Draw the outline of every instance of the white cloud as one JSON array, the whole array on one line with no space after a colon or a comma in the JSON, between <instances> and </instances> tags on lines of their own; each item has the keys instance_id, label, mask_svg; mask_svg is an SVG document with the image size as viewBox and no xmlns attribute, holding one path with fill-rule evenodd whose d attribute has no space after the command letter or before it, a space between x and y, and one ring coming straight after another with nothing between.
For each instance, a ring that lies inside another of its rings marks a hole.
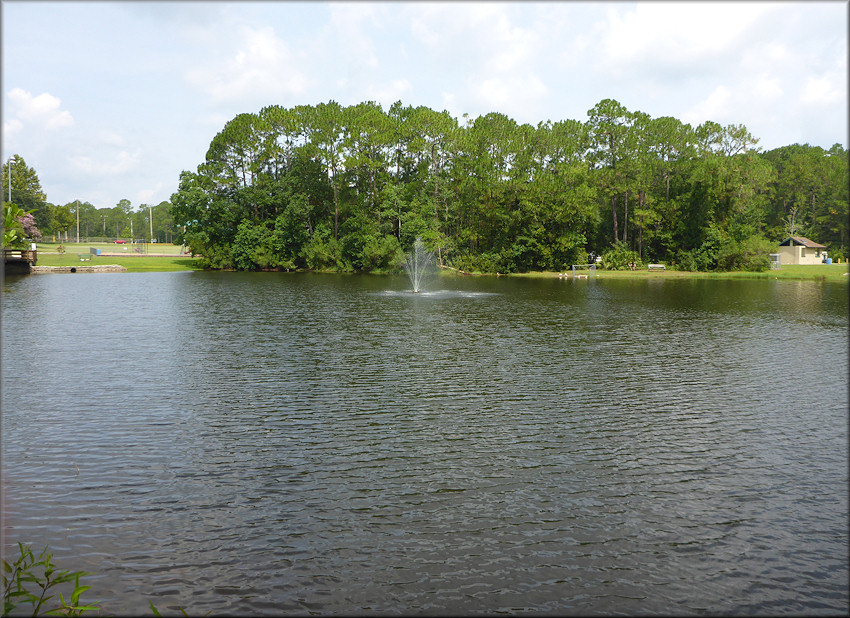
<instances>
[{"instance_id":1,"label":"white cloud","mask_svg":"<svg viewBox=\"0 0 850 618\"><path fill-rule=\"evenodd\" d=\"M482 13L474 22L477 32L478 44L484 55L484 59L491 70L500 73L519 71L524 73L535 57L538 46L537 37L532 29L524 28L514 25L505 12L486 11Z\"/></svg>"},{"instance_id":2,"label":"white cloud","mask_svg":"<svg viewBox=\"0 0 850 618\"><path fill-rule=\"evenodd\" d=\"M98 137L98 141L102 144L109 146L113 146L120 147L125 144L125 140L122 136L117 133L110 131L103 130L99 133Z\"/></svg>"},{"instance_id":3,"label":"white cloud","mask_svg":"<svg viewBox=\"0 0 850 618\"><path fill-rule=\"evenodd\" d=\"M217 131L223 128L226 123L233 118L232 114L228 115L223 113L215 112L213 113L207 114L198 117L198 123L207 128L214 129Z\"/></svg>"},{"instance_id":4,"label":"white cloud","mask_svg":"<svg viewBox=\"0 0 850 618\"><path fill-rule=\"evenodd\" d=\"M771 77L766 74L762 74L753 81L751 88L753 95L764 102L767 100L774 100L784 95L784 91L781 85L781 80L776 77Z\"/></svg>"},{"instance_id":5,"label":"white cloud","mask_svg":"<svg viewBox=\"0 0 850 618\"><path fill-rule=\"evenodd\" d=\"M790 56L788 49L781 43L770 42L764 45L762 49L763 57L767 60L779 63L785 62Z\"/></svg>"},{"instance_id":6,"label":"white cloud","mask_svg":"<svg viewBox=\"0 0 850 618\"><path fill-rule=\"evenodd\" d=\"M631 64L653 61L661 65L687 63L730 52L734 47L737 39L770 5L764 3L642 2L637 4L634 10L624 12L614 4L608 11L608 20L603 38L604 50L609 60L616 64Z\"/></svg>"},{"instance_id":7,"label":"white cloud","mask_svg":"<svg viewBox=\"0 0 850 618\"><path fill-rule=\"evenodd\" d=\"M459 47L470 41L470 33L475 31L485 17L493 12L493 6L485 3L414 3L408 6L409 21L411 34L432 53L457 52Z\"/></svg>"},{"instance_id":8,"label":"white cloud","mask_svg":"<svg viewBox=\"0 0 850 618\"><path fill-rule=\"evenodd\" d=\"M338 52L337 61L343 63L361 68L376 69L380 66L373 39L373 33L376 26L378 14L375 6L357 2L345 4L331 4L329 31L329 41Z\"/></svg>"},{"instance_id":9,"label":"white cloud","mask_svg":"<svg viewBox=\"0 0 850 618\"><path fill-rule=\"evenodd\" d=\"M846 82L833 75L821 75L823 76L809 77L801 92L800 101L806 104L817 106L828 106L846 100L846 93L844 89Z\"/></svg>"},{"instance_id":10,"label":"white cloud","mask_svg":"<svg viewBox=\"0 0 850 618\"><path fill-rule=\"evenodd\" d=\"M16 119L12 119L3 122L3 128L4 136L8 137L13 134L22 130L24 125L20 120Z\"/></svg>"},{"instance_id":11,"label":"white cloud","mask_svg":"<svg viewBox=\"0 0 850 618\"><path fill-rule=\"evenodd\" d=\"M415 13L411 15L410 27L410 31L414 38L427 47L433 49L437 49L440 45L442 37L442 33L437 20L432 19L431 15L440 9L440 4L425 3L423 4L414 5Z\"/></svg>"},{"instance_id":12,"label":"white cloud","mask_svg":"<svg viewBox=\"0 0 850 618\"><path fill-rule=\"evenodd\" d=\"M413 37L422 47L432 66L446 67L437 83L447 107L472 114L500 112L522 122L542 112L543 100L550 92L548 85L540 76L542 70L554 76L552 57L548 55L553 48L558 49L558 32L551 30L549 22L530 19L523 7L509 3L483 3L428 3L411 5L409 25ZM528 4L534 15L548 12L548 7ZM450 83L456 89L447 88Z\"/></svg>"},{"instance_id":13,"label":"white cloud","mask_svg":"<svg viewBox=\"0 0 850 618\"><path fill-rule=\"evenodd\" d=\"M39 125L48 129L55 129L73 126L75 121L69 111L61 109L61 100L46 92L34 97L31 93L20 88L13 88L7 95L10 102L10 112L15 118L9 121L10 129L19 129L24 125Z\"/></svg>"},{"instance_id":14,"label":"white cloud","mask_svg":"<svg viewBox=\"0 0 850 618\"><path fill-rule=\"evenodd\" d=\"M139 154L126 151L120 151L110 158L99 160L95 160L86 155L78 155L69 157L69 162L74 170L84 174L100 176L104 175L111 176L123 174L136 168L139 163Z\"/></svg>"},{"instance_id":15,"label":"white cloud","mask_svg":"<svg viewBox=\"0 0 850 618\"><path fill-rule=\"evenodd\" d=\"M163 189L163 183L159 182L151 189L142 189L137 192L136 197L136 201L140 204L148 204L154 206L154 197Z\"/></svg>"},{"instance_id":16,"label":"white cloud","mask_svg":"<svg viewBox=\"0 0 850 618\"><path fill-rule=\"evenodd\" d=\"M522 75L509 75L470 80L468 97L478 103L479 107L487 112L494 111L506 114L518 122L529 121L529 116L535 116L540 101L548 92L546 85L534 74Z\"/></svg>"},{"instance_id":17,"label":"white cloud","mask_svg":"<svg viewBox=\"0 0 850 618\"><path fill-rule=\"evenodd\" d=\"M409 96L413 89L412 85L408 79L396 79L388 82L372 86L366 90L367 95L366 98L378 102L386 110L396 101L405 101L406 97Z\"/></svg>"},{"instance_id":18,"label":"white cloud","mask_svg":"<svg viewBox=\"0 0 850 618\"><path fill-rule=\"evenodd\" d=\"M731 110L729 105L731 98L731 93L729 89L722 85L715 88L707 97L682 115L681 120L695 127L700 124L709 120L723 124L729 115Z\"/></svg>"},{"instance_id":19,"label":"white cloud","mask_svg":"<svg viewBox=\"0 0 850 618\"><path fill-rule=\"evenodd\" d=\"M517 8L510 3L415 3L411 6L409 16L409 27L414 38L423 45L430 56L440 58L439 63L448 58L452 63L487 71L506 71L527 69L527 63L540 45L535 30L517 26L510 13L517 13Z\"/></svg>"},{"instance_id":20,"label":"white cloud","mask_svg":"<svg viewBox=\"0 0 850 618\"><path fill-rule=\"evenodd\" d=\"M284 41L278 38L271 27L256 27L242 26L235 37L237 49L228 60L188 71L186 77L189 82L204 91L215 100L231 102L248 99L260 101L263 106L270 100L304 94L311 81L297 69L302 63Z\"/></svg>"},{"instance_id":21,"label":"white cloud","mask_svg":"<svg viewBox=\"0 0 850 618\"><path fill-rule=\"evenodd\" d=\"M454 93L442 92L441 95L442 106L437 111L441 111L445 110L449 112L450 115L462 124L463 119L462 117L463 111L458 106L457 98Z\"/></svg>"}]
</instances>

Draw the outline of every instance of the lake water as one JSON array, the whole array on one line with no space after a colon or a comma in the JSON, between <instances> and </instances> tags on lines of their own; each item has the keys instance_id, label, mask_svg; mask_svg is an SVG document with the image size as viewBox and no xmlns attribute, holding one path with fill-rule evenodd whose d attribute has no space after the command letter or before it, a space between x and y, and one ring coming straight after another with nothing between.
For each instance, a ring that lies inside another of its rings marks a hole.
<instances>
[{"instance_id":1,"label":"lake water","mask_svg":"<svg viewBox=\"0 0 850 618\"><path fill-rule=\"evenodd\" d=\"M106 614L150 614L150 600L162 612L185 606L190 614L418 613L693 614L846 614L848 605L848 287L821 282L712 280L541 280L506 278L441 278L420 295L411 294L405 277L180 272L42 275L5 279L2 302L4 541L7 551L18 541L51 548L60 567L93 572L85 598L99 601Z\"/></svg>"}]
</instances>

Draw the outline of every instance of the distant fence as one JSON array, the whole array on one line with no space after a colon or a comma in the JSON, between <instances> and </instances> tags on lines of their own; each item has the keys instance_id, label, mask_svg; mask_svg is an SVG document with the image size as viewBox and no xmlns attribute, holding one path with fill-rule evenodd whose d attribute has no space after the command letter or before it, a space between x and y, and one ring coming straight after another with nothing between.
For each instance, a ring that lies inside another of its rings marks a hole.
<instances>
[{"instance_id":1,"label":"distant fence","mask_svg":"<svg viewBox=\"0 0 850 618\"><path fill-rule=\"evenodd\" d=\"M66 241L64 232L60 234L45 234L40 242L46 244L55 244L76 243L77 241L76 233L69 233ZM81 234L80 237L80 243L113 243L116 239L127 240L129 243L129 239L112 236L107 237L85 236Z\"/></svg>"},{"instance_id":2,"label":"distant fence","mask_svg":"<svg viewBox=\"0 0 850 618\"><path fill-rule=\"evenodd\" d=\"M80 235L80 244L103 243L112 244L117 240L124 241L128 244L142 244L151 242L144 238L138 238L107 236L109 237L86 236ZM54 234L45 235L39 243L42 244L57 244L76 243L77 239L75 234L69 234L66 242L63 232L61 237L57 233L54 240ZM158 240L152 244L172 244L166 243L160 240Z\"/></svg>"}]
</instances>

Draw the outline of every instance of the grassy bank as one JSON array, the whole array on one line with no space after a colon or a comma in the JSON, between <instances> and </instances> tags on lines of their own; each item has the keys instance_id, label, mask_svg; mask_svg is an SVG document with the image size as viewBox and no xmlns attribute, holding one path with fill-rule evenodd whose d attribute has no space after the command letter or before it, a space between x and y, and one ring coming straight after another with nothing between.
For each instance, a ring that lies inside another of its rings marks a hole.
<instances>
[{"instance_id":1,"label":"grassy bank","mask_svg":"<svg viewBox=\"0 0 850 618\"><path fill-rule=\"evenodd\" d=\"M181 247L177 245L156 243L147 245L147 253L137 253L132 246L106 243L64 243L65 253L57 253L58 243L38 243L38 266L74 266L104 264L116 264L124 267L131 272L199 270L198 260L188 255L181 255ZM110 253L116 255L103 255L97 256L90 253L91 248L100 249L102 254ZM79 253L91 256L90 261L80 261Z\"/></svg>"},{"instance_id":2,"label":"grassy bank","mask_svg":"<svg viewBox=\"0 0 850 618\"><path fill-rule=\"evenodd\" d=\"M645 268L633 271L626 270L616 271L597 270L596 275L600 278L656 278L675 279L679 278L724 279L776 279L830 281L846 283L850 282L850 264L790 265L782 266L781 269L762 272L733 271L727 272L697 272L670 270L658 270L650 271ZM534 272L511 275L509 276L549 278L559 276L558 272Z\"/></svg>"},{"instance_id":3,"label":"grassy bank","mask_svg":"<svg viewBox=\"0 0 850 618\"><path fill-rule=\"evenodd\" d=\"M69 243L64 245L65 254L57 253L58 243L38 243L38 266L76 266L94 264L117 264L125 267L131 272L199 270L198 259L183 254L179 245L154 243L146 246L147 253L136 253L132 245L119 245L108 243ZM758 273L737 271L727 272L695 272L671 270L650 271L645 268L634 271L608 271L600 269L595 272L599 278L648 278L775 279L831 281L849 283L850 264L844 264L784 265L781 269ZM558 278L559 272L536 272L512 274L508 276L535 278ZM90 254L90 248L100 249L102 254L110 255L92 256L91 261L81 262L78 254ZM440 274L448 276L464 276L444 271Z\"/></svg>"}]
</instances>

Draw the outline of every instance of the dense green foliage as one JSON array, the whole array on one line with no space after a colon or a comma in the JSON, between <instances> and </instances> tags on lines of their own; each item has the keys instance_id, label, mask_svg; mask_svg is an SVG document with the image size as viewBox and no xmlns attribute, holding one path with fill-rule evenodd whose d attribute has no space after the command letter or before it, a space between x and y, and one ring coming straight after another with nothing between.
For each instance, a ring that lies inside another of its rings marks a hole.
<instances>
[{"instance_id":1,"label":"dense green foliage","mask_svg":"<svg viewBox=\"0 0 850 618\"><path fill-rule=\"evenodd\" d=\"M419 235L435 250L441 263L465 270L511 272L564 269L589 260L588 253L606 256L615 269L633 262L664 261L685 268L707 270L767 268L767 254L789 234L805 235L827 246L833 255L844 256L848 239L848 156L839 144L829 150L797 144L760 154L757 141L743 126L707 122L694 128L673 118L653 118L606 99L588 112L588 119L522 125L496 112L459 123L447 113L395 103L387 112L372 101L345 108L334 102L291 108L270 105L256 114L243 113L232 119L212 141L205 161L193 172L184 172L172 200L175 223L185 226L185 243L211 267L244 269L297 268L370 271L391 268Z\"/></svg>"}]
</instances>

